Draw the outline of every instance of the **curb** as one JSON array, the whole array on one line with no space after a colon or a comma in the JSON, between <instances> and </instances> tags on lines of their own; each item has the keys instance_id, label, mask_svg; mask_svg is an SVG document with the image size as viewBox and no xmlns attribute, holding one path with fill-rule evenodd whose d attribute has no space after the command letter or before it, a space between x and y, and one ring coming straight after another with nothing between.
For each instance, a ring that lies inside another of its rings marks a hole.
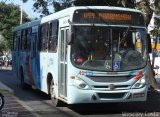
<instances>
[{"instance_id":1,"label":"curb","mask_svg":"<svg viewBox=\"0 0 160 117\"><path fill-rule=\"evenodd\" d=\"M5 85L1 82L0 83L0 93L5 94L10 94L14 95L15 93L12 89Z\"/></svg>"},{"instance_id":2,"label":"curb","mask_svg":"<svg viewBox=\"0 0 160 117\"><path fill-rule=\"evenodd\" d=\"M4 70L12 70L12 67L10 66L6 67L2 66L1 69Z\"/></svg>"}]
</instances>

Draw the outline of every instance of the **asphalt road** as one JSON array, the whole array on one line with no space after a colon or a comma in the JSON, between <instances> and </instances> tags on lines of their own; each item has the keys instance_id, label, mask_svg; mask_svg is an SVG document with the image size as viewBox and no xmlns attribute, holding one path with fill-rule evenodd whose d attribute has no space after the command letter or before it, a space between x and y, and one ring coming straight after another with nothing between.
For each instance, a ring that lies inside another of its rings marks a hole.
<instances>
[{"instance_id":1,"label":"asphalt road","mask_svg":"<svg viewBox=\"0 0 160 117\"><path fill-rule=\"evenodd\" d=\"M156 92L149 92L148 95L148 100L145 102L119 103L115 105L116 104L85 104L72 106L62 107L53 107L48 95L45 94L39 91L29 88L26 90L22 90L20 87L20 81L16 78L14 76L11 70L2 70L1 68L0 73L0 81L12 89L13 89L18 100L20 100L23 104L24 105L29 108L30 112L31 111L40 117L40 116L45 117L94 117L143 117L159 117L160 115L160 95Z\"/></svg>"}]
</instances>

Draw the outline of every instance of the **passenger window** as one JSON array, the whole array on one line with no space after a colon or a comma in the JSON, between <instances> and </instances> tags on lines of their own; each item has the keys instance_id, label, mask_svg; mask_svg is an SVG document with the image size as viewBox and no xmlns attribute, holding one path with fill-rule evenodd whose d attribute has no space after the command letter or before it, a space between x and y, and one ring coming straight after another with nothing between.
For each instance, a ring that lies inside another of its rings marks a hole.
<instances>
[{"instance_id":1,"label":"passenger window","mask_svg":"<svg viewBox=\"0 0 160 117\"><path fill-rule=\"evenodd\" d=\"M29 51L30 50L31 40L30 42L31 29L26 29L22 31L22 39L21 43L20 50L25 51Z\"/></svg>"},{"instance_id":2,"label":"passenger window","mask_svg":"<svg viewBox=\"0 0 160 117\"><path fill-rule=\"evenodd\" d=\"M53 21L52 23L51 21L50 28L49 36L48 47L48 51L51 52L56 52L57 50L58 36L58 21Z\"/></svg>"},{"instance_id":3,"label":"passenger window","mask_svg":"<svg viewBox=\"0 0 160 117\"><path fill-rule=\"evenodd\" d=\"M31 42L31 29L27 29L26 40L27 38L26 49L28 52L30 50Z\"/></svg>"},{"instance_id":4,"label":"passenger window","mask_svg":"<svg viewBox=\"0 0 160 117\"><path fill-rule=\"evenodd\" d=\"M40 50L43 51L47 51L47 47L48 37L48 24L45 24L41 26L40 29Z\"/></svg>"},{"instance_id":5,"label":"passenger window","mask_svg":"<svg viewBox=\"0 0 160 117\"><path fill-rule=\"evenodd\" d=\"M22 32L22 38L20 50L25 51L27 46L27 42L26 31L24 29Z\"/></svg>"}]
</instances>

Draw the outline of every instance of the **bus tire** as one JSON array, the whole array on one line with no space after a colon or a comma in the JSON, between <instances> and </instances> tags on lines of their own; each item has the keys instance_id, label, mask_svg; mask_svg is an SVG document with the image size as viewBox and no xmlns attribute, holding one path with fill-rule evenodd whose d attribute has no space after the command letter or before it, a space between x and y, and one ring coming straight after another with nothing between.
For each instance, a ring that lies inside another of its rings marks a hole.
<instances>
[{"instance_id":1,"label":"bus tire","mask_svg":"<svg viewBox=\"0 0 160 117\"><path fill-rule=\"evenodd\" d=\"M58 107L64 107L66 104L57 98L55 91L54 85L54 81L53 78L52 78L49 89L50 93L49 91L51 99L53 106Z\"/></svg>"},{"instance_id":2,"label":"bus tire","mask_svg":"<svg viewBox=\"0 0 160 117\"><path fill-rule=\"evenodd\" d=\"M55 91L53 77L50 83L49 90L49 91L52 103L54 106L58 106L58 99L56 97Z\"/></svg>"},{"instance_id":3,"label":"bus tire","mask_svg":"<svg viewBox=\"0 0 160 117\"><path fill-rule=\"evenodd\" d=\"M4 106L4 97L0 92L0 111Z\"/></svg>"},{"instance_id":4,"label":"bus tire","mask_svg":"<svg viewBox=\"0 0 160 117\"><path fill-rule=\"evenodd\" d=\"M21 80L20 84L22 89L26 89L27 88L27 84L24 82L24 78L23 71L21 69L20 78L20 82Z\"/></svg>"}]
</instances>

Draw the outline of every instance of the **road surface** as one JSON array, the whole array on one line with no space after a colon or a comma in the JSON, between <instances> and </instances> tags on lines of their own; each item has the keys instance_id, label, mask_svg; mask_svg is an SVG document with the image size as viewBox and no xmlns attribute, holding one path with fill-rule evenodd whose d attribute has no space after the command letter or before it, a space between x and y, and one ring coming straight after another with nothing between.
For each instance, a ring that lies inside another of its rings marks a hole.
<instances>
[{"instance_id":1,"label":"road surface","mask_svg":"<svg viewBox=\"0 0 160 117\"><path fill-rule=\"evenodd\" d=\"M139 102L129 103L109 104L85 104L73 106L63 107L56 107L52 106L52 104L49 98L49 96L39 91L29 88L26 90L22 90L20 87L20 81L16 78L14 76L11 70L7 70L1 69L0 72L0 81L7 86L12 89L15 93L15 97L22 106L26 109L32 113L32 116L43 117L93 117L143 117L159 117L160 115L160 94L156 92L149 92L148 94L148 98L147 102ZM16 109L15 112L16 114Z\"/></svg>"}]
</instances>

